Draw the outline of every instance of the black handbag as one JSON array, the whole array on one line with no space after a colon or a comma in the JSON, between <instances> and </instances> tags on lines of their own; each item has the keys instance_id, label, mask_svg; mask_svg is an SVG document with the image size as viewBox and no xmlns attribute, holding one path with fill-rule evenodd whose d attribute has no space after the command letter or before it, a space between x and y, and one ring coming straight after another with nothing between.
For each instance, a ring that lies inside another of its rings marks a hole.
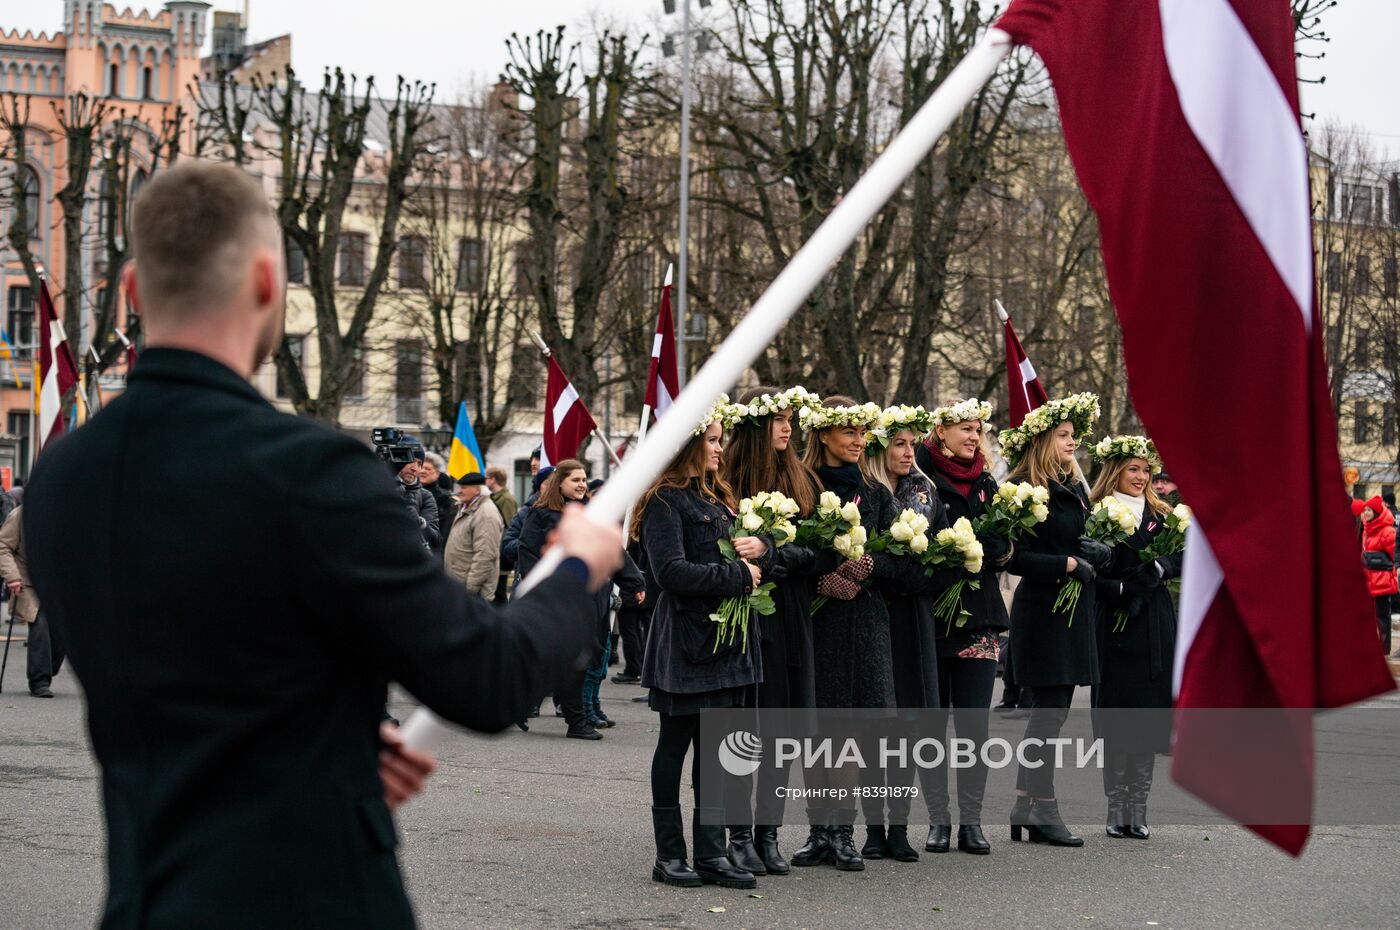
<instances>
[{"instance_id":1,"label":"black handbag","mask_svg":"<svg viewBox=\"0 0 1400 930\"><path fill-rule=\"evenodd\" d=\"M1368 570L1377 571L1394 571L1394 566L1392 560L1386 553L1377 551L1366 551L1364 554L1364 564Z\"/></svg>"}]
</instances>

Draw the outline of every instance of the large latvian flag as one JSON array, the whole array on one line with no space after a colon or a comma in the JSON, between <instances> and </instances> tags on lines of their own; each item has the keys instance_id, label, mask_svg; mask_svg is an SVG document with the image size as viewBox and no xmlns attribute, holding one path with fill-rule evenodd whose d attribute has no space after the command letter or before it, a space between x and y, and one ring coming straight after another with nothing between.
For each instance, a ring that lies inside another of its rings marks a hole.
<instances>
[{"instance_id":1,"label":"large latvian flag","mask_svg":"<svg viewBox=\"0 0 1400 930\"><path fill-rule=\"evenodd\" d=\"M1038 377L1036 370L1027 356L1008 317L1003 323L1005 352L1008 379L1009 421L1012 427L1020 426L1030 411L1048 402L1047 392Z\"/></svg>"},{"instance_id":2,"label":"large latvian flag","mask_svg":"<svg viewBox=\"0 0 1400 930\"><path fill-rule=\"evenodd\" d=\"M77 367L61 323L56 312L45 281L41 280L39 298L39 370L37 376L39 381L38 402L38 449L42 450L50 441L65 432L62 405L63 398L78 381Z\"/></svg>"},{"instance_id":3,"label":"large latvian flag","mask_svg":"<svg viewBox=\"0 0 1400 930\"><path fill-rule=\"evenodd\" d=\"M598 427L577 392L552 355L549 358L541 465L551 465L575 457L582 442Z\"/></svg>"},{"instance_id":4,"label":"large latvian flag","mask_svg":"<svg viewBox=\"0 0 1400 930\"><path fill-rule=\"evenodd\" d=\"M1394 688L1379 647L1344 494L1314 294L1308 156L1299 125L1292 22L1288 0L1015 0L997 25L1040 54L1053 80L1068 149L1087 198L1097 214L1110 290L1121 325L1133 404L1196 515L1186 552L1176 673L1178 722L1172 774L1182 785L1231 817L1245 818L1259 790L1287 799L1305 817L1250 828L1296 856L1306 842L1312 808L1313 750L1311 721L1263 740L1239 729L1214 727L1195 708L1330 708L1363 700ZM1278 502L1289 501L1287 519L1278 519Z\"/></svg>"},{"instance_id":5,"label":"large latvian flag","mask_svg":"<svg viewBox=\"0 0 1400 930\"><path fill-rule=\"evenodd\" d=\"M658 319L646 383L644 402L658 418L668 409L679 392L676 337L671 304L671 274L669 269L662 291Z\"/></svg>"}]
</instances>

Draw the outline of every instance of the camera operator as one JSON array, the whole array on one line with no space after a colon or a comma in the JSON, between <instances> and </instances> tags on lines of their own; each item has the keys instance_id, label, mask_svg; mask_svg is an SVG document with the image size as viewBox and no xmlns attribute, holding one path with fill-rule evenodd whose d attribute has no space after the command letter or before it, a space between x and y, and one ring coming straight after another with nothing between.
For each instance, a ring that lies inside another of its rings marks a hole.
<instances>
[{"instance_id":1,"label":"camera operator","mask_svg":"<svg viewBox=\"0 0 1400 930\"><path fill-rule=\"evenodd\" d=\"M430 551L438 551L440 539L439 528L440 516L434 494L422 485L420 477L426 454L422 444L412 437L403 437L403 442L411 447L413 460L404 465L398 473L401 490L408 511L418 522L421 529L424 547Z\"/></svg>"}]
</instances>

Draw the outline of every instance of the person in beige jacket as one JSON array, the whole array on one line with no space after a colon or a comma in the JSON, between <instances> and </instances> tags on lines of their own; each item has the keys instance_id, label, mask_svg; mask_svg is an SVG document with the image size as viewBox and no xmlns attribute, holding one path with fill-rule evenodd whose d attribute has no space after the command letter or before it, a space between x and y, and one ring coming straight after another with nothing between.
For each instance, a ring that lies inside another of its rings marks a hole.
<instances>
[{"instance_id":1,"label":"person in beige jacket","mask_svg":"<svg viewBox=\"0 0 1400 930\"><path fill-rule=\"evenodd\" d=\"M11 618L27 624L27 671L31 696L52 698L51 681L62 665L63 653L53 646L47 620L40 612L40 603L29 577L24 549L21 519L23 506L13 510L0 529L0 578L9 591Z\"/></svg>"},{"instance_id":2,"label":"person in beige jacket","mask_svg":"<svg viewBox=\"0 0 1400 930\"><path fill-rule=\"evenodd\" d=\"M450 576L463 583L469 592L489 601L495 596L500 568L500 545L505 523L498 509L485 490L485 477L479 473L471 473L459 480L457 492L458 506L448 532L444 553L445 569Z\"/></svg>"}]
</instances>

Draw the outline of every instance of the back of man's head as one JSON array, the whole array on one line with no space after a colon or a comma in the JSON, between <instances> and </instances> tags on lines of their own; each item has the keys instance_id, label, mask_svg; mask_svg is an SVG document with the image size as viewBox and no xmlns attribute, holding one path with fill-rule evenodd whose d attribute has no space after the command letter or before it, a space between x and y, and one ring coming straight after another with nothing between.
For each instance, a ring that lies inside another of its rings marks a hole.
<instances>
[{"instance_id":1,"label":"back of man's head","mask_svg":"<svg viewBox=\"0 0 1400 930\"><path fill-rule=\"evenodd\" d=\"M262 190L246 173L234 167L215 163L187 161L157 174L143 189L133 205L130 235L136 270L136 290L142 313L171 325L230 304L247 281L250 260L259 249L281 253L281 237L277 220Z\"/></svg>"}]
</instances>

